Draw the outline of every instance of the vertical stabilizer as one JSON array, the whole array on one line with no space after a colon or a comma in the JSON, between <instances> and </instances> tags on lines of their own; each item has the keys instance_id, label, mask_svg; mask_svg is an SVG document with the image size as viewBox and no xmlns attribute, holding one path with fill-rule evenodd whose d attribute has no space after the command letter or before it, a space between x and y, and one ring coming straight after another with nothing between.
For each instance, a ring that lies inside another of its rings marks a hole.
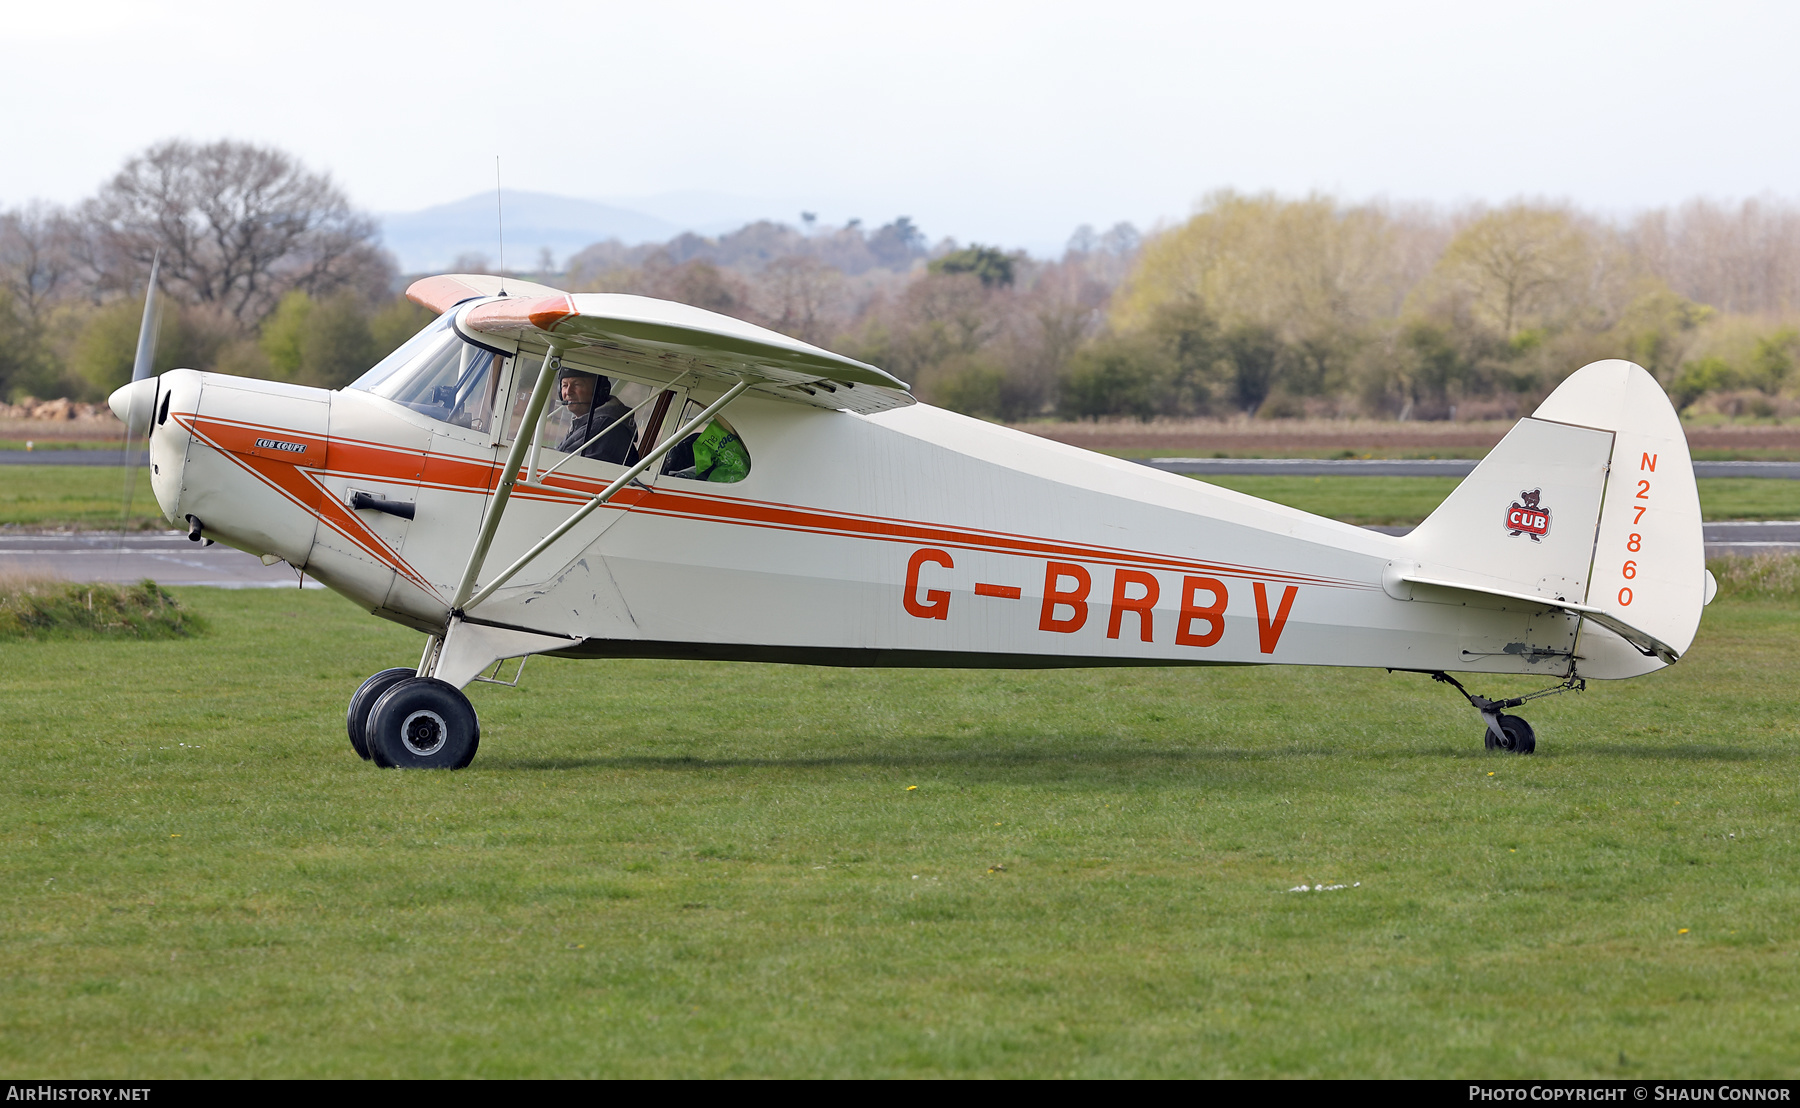
<instances>
[{"instance_id":1,"label":"vertical stabilizer","mask_svg":"<svg viewBox=\"0 0 1800 1108\"><path fill-rule=\"evenodd\" d=\"M1393 594L1410 598L1409 582L1428 580L1506 596L1535 597L1585 616L1575 652L1577 674L1595 677L1626 677L1654 670L1680 656L1692 642L1708 594L1700 511L1684 430L1664 391L1644 369L1626 361L1611 360L1592 364L1569 376L1529 418L1522 420L1433 514L1404 541L1407 559L1393 564L1385 582Z\"/></svg>"}]
</instances>

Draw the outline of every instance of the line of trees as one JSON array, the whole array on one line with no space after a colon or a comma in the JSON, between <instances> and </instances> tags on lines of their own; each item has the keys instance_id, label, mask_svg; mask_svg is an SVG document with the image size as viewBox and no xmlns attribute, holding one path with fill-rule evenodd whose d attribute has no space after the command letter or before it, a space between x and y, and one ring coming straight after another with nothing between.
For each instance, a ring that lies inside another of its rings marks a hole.
<instances>
[{"instance_id":1,"label":"line of trees","mask_svg":"<svg viewBox=\"0 0 1800 1108\"><path fill-rule=\"evenodd\" d=\"M1522 203L1452 212L1223 193L1211 196L1191 219L1152 237L1108 305L1106 327L1071 360L1057 400L1063 415L1373 415L1430 418L1519 415L1580 365L1605 357L1630 358L1656 374L1681 406L1766 415L1800 409L1787 395L1800 337L1792 322L1800 306L1800 208L1766 198L1731 207L1701 200L1615 224L1565 205Z\"/></svg>"},{"instance_id":2,"label":"line of trees","mask_svg":"<svg viewBox=\"0 0 1800 1108\"><path fill-rule=\"evenodd\" d=\"M1511 417L1529 409L1565 375L1595 358L1628 357L1653 371L1684 409L1735 415L1800 414L1800 206L1768 197L1733 205L1698 200L1617 222L1552 202L1445 210L1221 192L1207 198L1189 219L1142 237L1130 224L1078 230L1055 261L984 244L933 243L905 216L876 227L758 222L714 239L687 233L661 245L597 244L573 256L563 272L517 273L575 291L630 291L682 301L771 327L889 368L929 401L990 418L1378 416L1421 419ZM370 220L328 178L278 151L246 144L166 142L135 156L89 200L68 210L35 203L0 214L0 396L100 398L128 376L149 260L160 249L170 309L158 342L157 367L183 365L333 387L347 383L427 321L397 293L404 285ZM454 268L486 272L486 258L466 256Z\"/></svg>"},{"instance_id":3,"label":"line of trees","mask_svg":"<svg viewBox=\"0 0 1800 1108\"><path fill-rule=\"evenodd\" d=\"M0 214L0 396L101 398L129 377L152 257L161 253L160 284L167 300L154 362L159 370L181 365L323 385L342 385L424 324L424 314L393 294L397 275L391 257L378 246L376 223L353 206L331 179L277 150L229 141L201 144L172 139L134 156L88 200L69 209L35 202Z\"/></svg>"}]
</instances>

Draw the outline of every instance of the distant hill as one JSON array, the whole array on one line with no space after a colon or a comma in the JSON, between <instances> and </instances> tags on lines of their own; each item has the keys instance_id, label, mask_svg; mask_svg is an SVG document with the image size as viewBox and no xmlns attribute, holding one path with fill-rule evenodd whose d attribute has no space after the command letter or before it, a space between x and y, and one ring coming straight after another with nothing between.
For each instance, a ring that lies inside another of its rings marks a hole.
<instances>
[{"instance_id":1,"label":"distant hill","mask_svg":"<svg viewBox=\"0 0 1800 1108\"><path fill-rule=\"evenodd\" d=\"M625 245L668 240L688 228L645 213L586 200L507 189L503 192L506 262L510 269L535 268L540 251L547 246L560 264L568 256L597 242L615 238ZM413 273L446 269L462 254L482 254L497 264L495 194L487 193L413 212L381 215L383 245L397 256L403 271Z\"/></svg>"}]
</instances>

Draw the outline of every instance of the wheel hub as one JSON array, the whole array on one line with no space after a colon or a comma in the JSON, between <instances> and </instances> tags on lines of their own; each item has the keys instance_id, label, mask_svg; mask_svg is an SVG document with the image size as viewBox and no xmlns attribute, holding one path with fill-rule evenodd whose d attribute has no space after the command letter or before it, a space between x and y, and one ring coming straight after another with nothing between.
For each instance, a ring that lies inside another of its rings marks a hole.
<instances>
[{"instance_id":1,"label":"wheel hub","mask_svg":"<svg viewBox=\"0 0 1800 1108\"><path fill-rule=\"evenodd\" d=\"M402 741L407 750L417 756L428 757L443 747L447 738L447 724L442 716L430 710L418 710L408 715L403 723L401 730Z\"/></svg>"}]
</instances>

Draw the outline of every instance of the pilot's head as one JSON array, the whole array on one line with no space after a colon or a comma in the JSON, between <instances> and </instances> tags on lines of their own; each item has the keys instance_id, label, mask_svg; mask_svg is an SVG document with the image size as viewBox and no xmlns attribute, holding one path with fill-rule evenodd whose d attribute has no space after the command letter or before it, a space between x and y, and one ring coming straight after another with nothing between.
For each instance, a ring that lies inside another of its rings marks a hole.
<instances>
[{"instance_id":1,"label":"pilot's head","mask_svg":"<svg viewBox=\"0 0 1800 1108\"><path fill-rule=\"evenodd\" d=\"M610 397L610 383L606 378L586 371L564 368L559 376L559 399L575 417L584 416L598 403L603 403Z\"/></svg>"}]
</instances>

